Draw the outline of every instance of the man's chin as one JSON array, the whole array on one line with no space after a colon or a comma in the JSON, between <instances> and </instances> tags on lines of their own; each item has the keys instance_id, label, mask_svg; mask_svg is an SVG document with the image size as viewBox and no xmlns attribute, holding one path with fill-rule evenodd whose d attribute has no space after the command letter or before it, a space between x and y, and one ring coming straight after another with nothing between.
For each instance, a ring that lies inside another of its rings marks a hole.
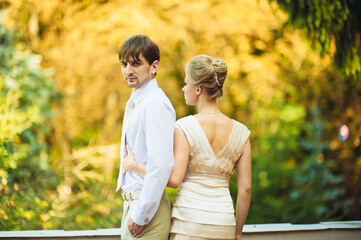
<instances>
[{"instance_id":1,"label":"man's chin","mask_svg":"<svg viewBox=\"0 0 361 240\"><path fill-rule=\"evenodd\" d=\"M135 88L139 85L137 83L133 82L127 82L127 86L130 88Z\"/></svg>"}]
</instances>

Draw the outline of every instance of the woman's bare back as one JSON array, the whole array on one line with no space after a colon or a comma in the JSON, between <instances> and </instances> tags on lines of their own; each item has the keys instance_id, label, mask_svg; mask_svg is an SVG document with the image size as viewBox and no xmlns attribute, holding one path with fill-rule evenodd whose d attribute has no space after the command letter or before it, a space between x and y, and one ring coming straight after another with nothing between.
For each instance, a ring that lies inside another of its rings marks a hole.
<instances>
[{"instance_id":1,"label":"woman's bare back","mask_svg":"<svg viewBox=\"0 0 361 240\"><path fill-rule=\"evenodd\" d=\"M211 114L201 113L194 116L202 128L208 140L208 141L212 148L215 155L218 155L227 144L229 140L234 124L233 120L222 114Z\"/></svg>"}]
</instances>

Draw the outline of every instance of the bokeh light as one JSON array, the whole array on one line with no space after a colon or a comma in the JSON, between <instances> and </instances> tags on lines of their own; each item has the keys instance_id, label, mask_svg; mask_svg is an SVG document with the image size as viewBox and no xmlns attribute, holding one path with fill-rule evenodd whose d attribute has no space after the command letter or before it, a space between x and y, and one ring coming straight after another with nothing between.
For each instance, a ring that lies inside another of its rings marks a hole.
<instances>
[{"instance_id":1,"label":"bokeh light","mask_svg":"<svg viewBox=\"0 0 361 240\"><path fill-rule=\"evenodd\" d=\"M349 135L349 130L347 126L346 125L342 125L340 128L339 133L339 140L342 141L348 140L347 139Z\"/></svg>"}]
</instances>

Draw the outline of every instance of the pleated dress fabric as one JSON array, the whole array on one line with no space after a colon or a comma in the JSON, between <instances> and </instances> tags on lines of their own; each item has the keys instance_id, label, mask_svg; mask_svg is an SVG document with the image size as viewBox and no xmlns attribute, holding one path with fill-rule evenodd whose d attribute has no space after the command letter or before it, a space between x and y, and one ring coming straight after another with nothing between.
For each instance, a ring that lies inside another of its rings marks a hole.
<instances>
[{"instance_id":1,"label":"pleated dress fabric","mask_svg":"<svg viewBox=\"0 0 361 240\"><path fill-rule=\"evenodd\" d=\"M176 127L185 133L190 146L190 153L188 167L183 181L173 203L172 212L172 222L170 234L170 239L174 240L185 239L235 239L235 220L233 204L229 189L229 181L238 160L242 153L250 132L245 125L233 120L234 124L228 142L221 152L215 155L201 126L194 116L188 116L177 121Z\"/></svg>"}]
</instances>

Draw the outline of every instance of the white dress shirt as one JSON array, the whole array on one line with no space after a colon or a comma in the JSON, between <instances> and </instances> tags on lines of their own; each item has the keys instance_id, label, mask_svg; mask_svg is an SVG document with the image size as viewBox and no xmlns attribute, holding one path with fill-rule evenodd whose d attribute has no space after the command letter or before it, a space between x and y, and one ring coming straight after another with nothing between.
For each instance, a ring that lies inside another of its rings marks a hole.
<instances>
[{"instance_id":1,"label":"white dress shirt","mask_svg":"<svg viewBox=\"0 0 361 240\"><path fill-rule=\"evenodd\" d=\"M156 79L152 79L151 81L132 93L130 99L135 103L131 114L127 119L124 131L127 145L129 146L137 161L146 165L146 176L143 178L131 171L127 172L123 177L121 187L123 191L128 192L141 191L140 197L135 206L132 208L131 217L134 222L139 225L145 225L153 218L158 208L161 198L169 179L172 168L174 164L173 149L173 144L175 121L175 111L169 99L158 85Z\"/></svg>"}]
</instances>

